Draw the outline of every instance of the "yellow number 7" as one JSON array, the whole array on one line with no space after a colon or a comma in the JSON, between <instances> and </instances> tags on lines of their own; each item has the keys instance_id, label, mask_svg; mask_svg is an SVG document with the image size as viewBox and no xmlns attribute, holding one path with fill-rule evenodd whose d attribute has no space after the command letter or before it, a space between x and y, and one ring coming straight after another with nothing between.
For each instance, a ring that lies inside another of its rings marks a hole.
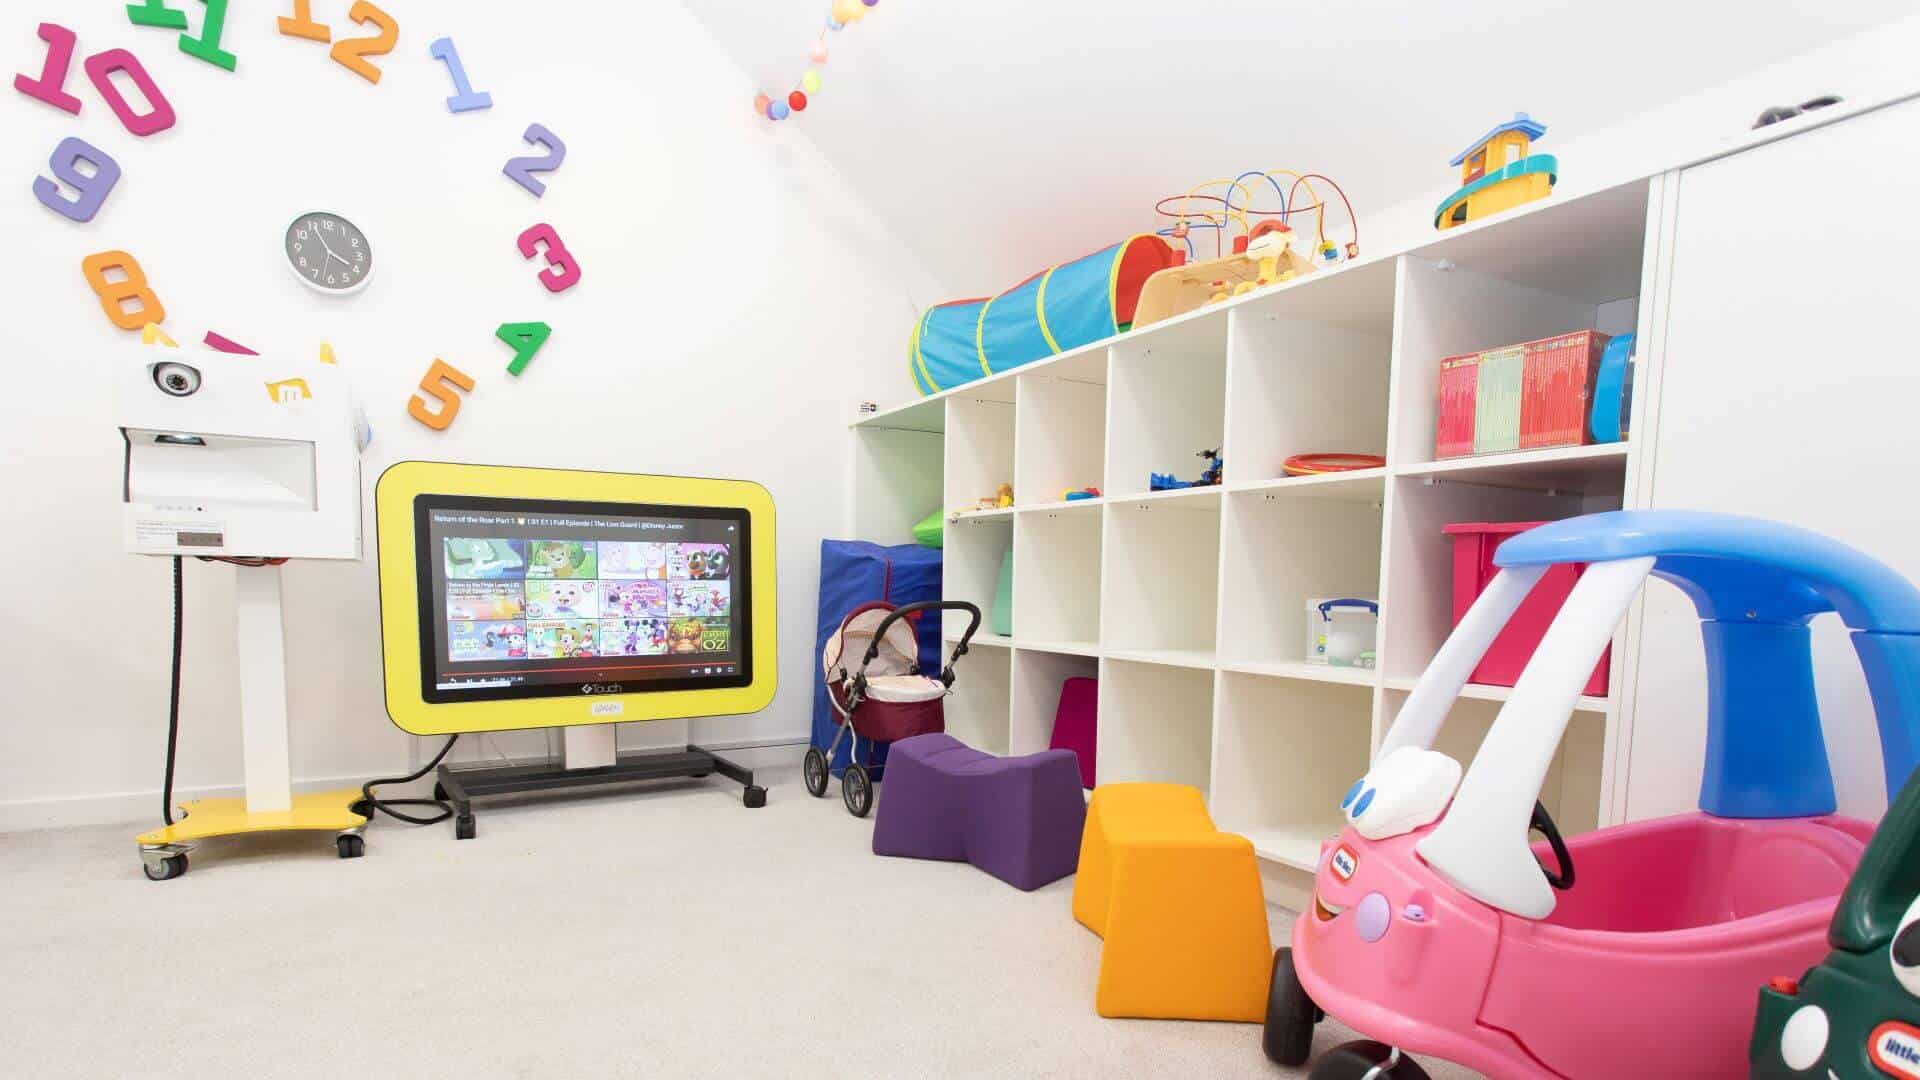
<instances>
[{"instance_id":1,"label":"yellow number 7","mask_svg":"<svg viewBox=\"0 0 1920 1080\"><path fill-rule=\"evenodd\" d=\"M431 412L419 396L409 397L408 414L417 421L434 430L445 430L457 416L463 400L455 390L470 392L475 388L475 380L437 357L419 384L420 392L442 403L438 413Z\"/></svg>"}]
</instances>

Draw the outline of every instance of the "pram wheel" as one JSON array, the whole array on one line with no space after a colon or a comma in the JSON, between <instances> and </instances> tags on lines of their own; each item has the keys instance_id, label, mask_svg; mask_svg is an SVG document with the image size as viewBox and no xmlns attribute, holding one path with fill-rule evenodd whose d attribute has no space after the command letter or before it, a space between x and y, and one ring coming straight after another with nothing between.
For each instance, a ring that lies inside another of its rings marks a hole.
<instances>
[{"instance_id":1,"label":"pram wheel","mask_svg":"<svg viewBox=\"0 0 1920 1080\"><path fill-rule=\"evenodd\" d=\"M1263 1033L1263 1050L1268 1058L1278 1064L1292 1066L1303 1065L1310 1058L1313 1029L1318 1018L1316 1007L1302 986L1296 973L1290 948L1283 947L1275 952L1272 970L1270 991Z\"/></svg>"},{"instance_id":2,"label":"pram wheel","mask_svg":"<svg viewBox=\"0 0 1920 1080\"><path fill-rule=\"evenodd\" d=\"M829 775L825 755L817 748L809 748L803 760L803 777L806 789L810 795L817 798L824 797L827 791Z\"/></svg>"},{"instance_id":3,"label":"pram wheel","mask_svg":"<svg viewBox=\"0 0 1920 1080\"><path fill-rule=\"evenodd\" d=\"M1332 1051L1313 1067L1308 1080L1430 1080L1429 1074L1414 1060L1395 1049L1377 1041L1361 1040L1343 1044Z\"/></svg>"},{"instance_id":4,"label":"pram wheel","mask_svg":"<svg viewBox=\"0 0 1920 1080\"><path fill-rule=\"evenodd\" d=\"M873 800L871 779L866 768L856 763L850 763L842 776L842 788L843 800L849 812L857 818L865 818L871 809Z\"/></svg>"}]
</instances>

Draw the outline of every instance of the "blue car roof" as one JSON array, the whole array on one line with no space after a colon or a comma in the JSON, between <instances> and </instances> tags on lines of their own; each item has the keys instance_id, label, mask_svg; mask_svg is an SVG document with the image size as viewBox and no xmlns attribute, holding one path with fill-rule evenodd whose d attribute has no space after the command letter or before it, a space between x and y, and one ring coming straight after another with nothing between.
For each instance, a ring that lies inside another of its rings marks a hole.
<instances>
[{"instance_id":1,"label":"blue car roof","mask_svg":"<svg viewBox=\"0 0 1920 1080\"><path fill-rule=\"evenodd\" d=\"M1649 556L1656 557L1655 572L1679 585L1692 597L1704 616L1783 621L1803 620L1825 611L1836 611L1851 628L1920 635L1920 590L1885 564L1826 536L1791 525L1739 515L1679 510L1632 510L1594 514L1551 523L1511 537L1497 549L1494 562L1501 567L1599 562Z\"/></svg>"}]
</instances>

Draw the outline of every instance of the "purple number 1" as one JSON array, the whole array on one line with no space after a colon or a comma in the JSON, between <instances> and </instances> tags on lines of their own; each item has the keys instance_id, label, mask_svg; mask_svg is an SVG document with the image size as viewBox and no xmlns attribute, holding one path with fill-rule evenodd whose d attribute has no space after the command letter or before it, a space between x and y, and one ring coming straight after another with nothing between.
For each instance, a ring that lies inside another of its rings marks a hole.
<instances>
[{"instance_id":1,"label":"purple number 1","mask_svg":"<svg viewBox=\"0 0 1920 1080\"><path fill-rule=\"evenodd\" d=\"M474 92L453 41L448 37L443 37L431 43L430 50L432 55L446 64L456 89L456 95L447 99L446 104L451 112L458 113L491 108L493 103L489 92Z\"/></svg>"},{"instance_id":2,"label":"purple number 1","mask_svg":"<svg viewBox=\"0 0 1920 1080\"><path fill-rule=\"evenodd\" d=\"M542 125L536 123L529 126L523 137L526 142L543 146L550 152L546 157L523 157L511 159L504 168L503 173L537 197L543 196L547 186L531 174L538 172L549 173L558 169L564 161L566 154L566 144Z\"/></svg>"},{"instance_id":3,"label":"purple number 1","mask_svg":"<svg viewBox=\"0 0 1920 1080\"><path fill-rule=\"evenodd\" d=\"M73 221L83 223L92 220L121 176L121 168L110 155L78 138L68 137L58 145L50 160L50 166L55 178L76 190L79 197L67 200L58 184L44 177L36 178L32 189L41 203ZM84 160L95 169L91 176L81 173L76 166Z\"/></svg>"},{"instance_id":4,"label":"purple number 1","mask_svg":"<svg viewBox=\"0 0 1920 1080\"><path fill-rule=\"evenodd\" d=\"M13 86L22 93L72 114L78 114L81 109L81 100L63 90L71 65L78 38L74 31L54 23L44 22L38 26L38 36L49 44L49 52L41 75L37 80L24 75L16 75Z\"/></svg>"}]
</instances>

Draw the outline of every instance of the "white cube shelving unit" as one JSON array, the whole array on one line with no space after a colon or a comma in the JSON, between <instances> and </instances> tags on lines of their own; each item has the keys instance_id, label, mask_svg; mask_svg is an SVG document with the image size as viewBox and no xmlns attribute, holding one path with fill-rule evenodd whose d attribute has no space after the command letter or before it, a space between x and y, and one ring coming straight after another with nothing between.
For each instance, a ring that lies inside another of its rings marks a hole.
<instances>
[{"instance_id":1,"label":"white cube shelving unit","mask_svg":"<svg viewBox=\"0 0 1920 1080\"><path fill-rule=\"evenodd\" d=\"M1451 628L1451 546L1441 527L1453 522L1547 520L1633 504L1637 443L1546 449L1441 461L1433 459L1438 363L1441 357L1593 327L1614 334L1636 328L1649 258L1649 210L1658 177L1575 199L1543 201L1488 223L1457 229L1414 251L1346 264L864 418L854 426L854 522L869 539L893 539L935 506L946 506L946 594L991 609L1003 557L1014 553L1012 636L977 635L949 710L951 730L993 752L1030 752L1046 746L1061 683L1079 674L1099 677L1098 780L1191 783L1206 792L1218 825L1251 837L1274 879L1302 886L1339 822L1338 797L1361 774L1415 681ZM1583 699L1542 797L1567 832L1612 822L1614 696ZM1306 600L1340 595L1381 601L1377 668L1356 670L1307 663L1304 653ZM1469 761L1509 688L1471 685L1456 706L1440 748ZM1382 454L1386 467L1329 476L1286 478L1280 463L1291 454L1328 451ZM1149 472L1195 477L1206 467L1199 450L1224 450L1224 486L1150 493ZM967 510L1003 482L1014 483L1013 509ZM1064 489L1102 488L1100 499L1063 502Z\"/></svg>"}]
</instances>

